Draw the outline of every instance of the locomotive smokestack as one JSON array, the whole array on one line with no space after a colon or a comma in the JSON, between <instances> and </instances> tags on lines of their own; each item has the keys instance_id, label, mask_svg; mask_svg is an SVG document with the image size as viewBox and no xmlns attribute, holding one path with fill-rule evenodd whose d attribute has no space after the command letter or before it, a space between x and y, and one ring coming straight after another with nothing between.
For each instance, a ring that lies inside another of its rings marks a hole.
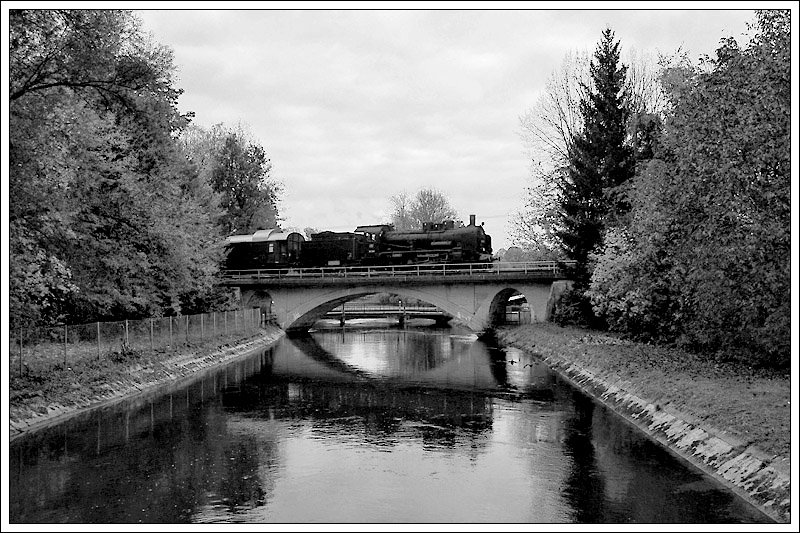
<instances>
[{"instance_id":1,"label":"locomotive smokestack","mask_svg":"<svg viewBox=\"0 0 800 533\"><path fill-rule=\"evenodd\" d=\"M470 216L470 226L475 226L476 220L476 215L472 214Z\"/></svg>"}]
</instances>

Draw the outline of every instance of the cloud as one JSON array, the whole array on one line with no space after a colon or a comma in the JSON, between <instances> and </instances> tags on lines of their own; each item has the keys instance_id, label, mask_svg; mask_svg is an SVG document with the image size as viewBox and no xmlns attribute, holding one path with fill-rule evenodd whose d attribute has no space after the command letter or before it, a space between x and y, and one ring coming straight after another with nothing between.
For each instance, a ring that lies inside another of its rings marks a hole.
<instances>
[{"instance_id":1,"label":"cloud","mask_svg":"<svg viewBox=\"0 0 800 533\"><path fill-rule=\"evenodd\" d=\"M712 52L720 37L744 32L752 12L732 10L626 10L344 10L215 10L145 11L140 14L157 41L174 49L179 72L182 110L194 110L199 125L246 123L272 159L273 175L286 185L281 210L290 225L347 231L358 225L387 219L390 195L433 185L445 193L465 220L472 212L485 221L497 247L508 247L508 214L521 207L529 165L519 134L519 119L535 102L546 81L567 53L580 49L592 52L606 24L612 27L624 50L671 52L681 46L698 55Z\"/></svg>"}]
</instances>

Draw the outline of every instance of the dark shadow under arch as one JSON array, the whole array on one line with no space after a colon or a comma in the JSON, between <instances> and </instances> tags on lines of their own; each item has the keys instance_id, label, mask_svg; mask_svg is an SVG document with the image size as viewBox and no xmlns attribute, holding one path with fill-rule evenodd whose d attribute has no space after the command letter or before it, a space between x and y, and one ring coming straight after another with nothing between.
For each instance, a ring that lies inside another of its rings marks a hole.
<instances>
[{"instance_id":1,"label":"dark shadow under arch","mask_svg":"<svg viewBox=\"0 0 800 533\"><path fill-rule=\"evenodd\" d=\"M510 297L520 293L518 290L511 288L507 288L498 292L493 299L490 306L489 315L489 327L491 328L505 324L506 309Z\"/></svg>"}]
</instances>

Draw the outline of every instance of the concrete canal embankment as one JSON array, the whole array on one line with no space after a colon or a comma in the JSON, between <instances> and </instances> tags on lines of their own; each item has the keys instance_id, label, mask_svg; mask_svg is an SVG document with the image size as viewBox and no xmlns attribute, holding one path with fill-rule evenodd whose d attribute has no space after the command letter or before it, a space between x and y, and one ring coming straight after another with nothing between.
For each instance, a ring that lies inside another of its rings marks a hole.
<instances>
[{"instance_id":1,"label":"concrete canal embankment","mask_svg":"<svg viewBox=\"0 0 800 533\"><path fill-rule=\"evenodd\" d=\"M683 359L684 367L667 365L659 369L659 356L669 351L581 330L559 328L551 324L503 328L496 332L501 345L514 347L541 359L562 377L612 410L676 455L717 480L746 501L779 523L790 523L790 472L789 455L775 452L786 448L781 436L788 442L790 420L789 401L791 394L789 381L753 377L739 379L694 368ZM771 412L760 421L761 426L779 426L778 431L767 427L741 429L749 423L746 410L759 410L759 404L748 405L748 399L765 396L778 412ZM706 392L692 394L692 387L708 388L709 398L703 397ZM785 422L775 423L774 418L785 416ZM763 435L787 434L768 439ZM714 412L714 418L710 420L706 410Z\"/></svg>"},{"instance_id":2,"label":"concrete canal embankment","mask_svg":"<svg viewBox=\"0 0 800 533\"><path fill-rule=\"evenodd\" d=\"M233 360L254 350L268 346L284 335L284 331L275 326L268 326L257 335L234 344L217 348L206 353L194 351L180 353L162 360L126 368L121 372L110 372L101 383L84 384L78 383L69 388L57 390L20 403L12 403L9 407L9 440L13 441L28 433L63 422L71 418L88 414L92 411L152 394L158 394L164 387L178 387L199 377L201 373Z\"/></svg>"}]
</instances>

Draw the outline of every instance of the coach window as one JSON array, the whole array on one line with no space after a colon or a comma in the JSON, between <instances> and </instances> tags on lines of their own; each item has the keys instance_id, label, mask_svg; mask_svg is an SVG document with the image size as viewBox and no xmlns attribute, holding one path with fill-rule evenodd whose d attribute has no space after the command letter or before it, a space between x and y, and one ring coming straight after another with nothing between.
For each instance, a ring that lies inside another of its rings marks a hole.
<instances>
[{"instance_id":1,"label":"coach window","mask_svg":"<svg viewBox=\"0 0 800 533\"><path fill-rule=\"evenodd\" d=\"M269 243L268 247L268 251L269 253L273 253L274 251L274 243Z\"/></svg>"}]
</instances>

